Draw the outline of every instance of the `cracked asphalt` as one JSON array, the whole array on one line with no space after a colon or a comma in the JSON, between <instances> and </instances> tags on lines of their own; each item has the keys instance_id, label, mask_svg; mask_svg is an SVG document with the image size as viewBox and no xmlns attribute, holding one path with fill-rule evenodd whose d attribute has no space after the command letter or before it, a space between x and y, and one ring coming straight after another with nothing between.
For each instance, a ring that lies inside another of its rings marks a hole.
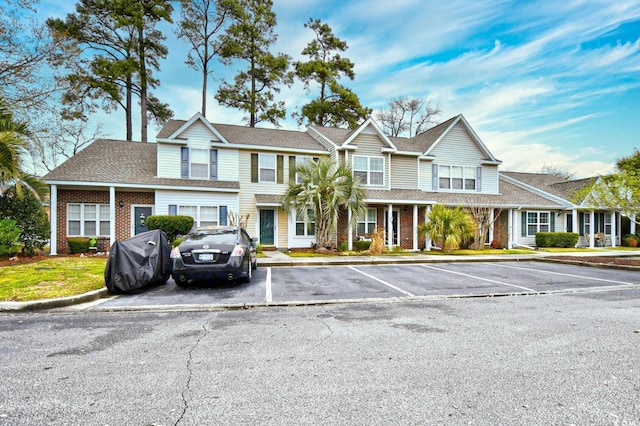
<instances>
[{"instance_id":1,"label":"cracked asphalt","mask_svg":"<svg viewBox=\"0 0 640 426\"><path fill-rule=\"evenodd\" d=\"M132 312L56 311L0 315L0 378L0 425L72 425L333 424L366 425L377 424L526 425L539 424L636 425L640 420L640 378L637 353L640 342L640 289L613 287L606 291L500 297L429 300L394 300L354 304L334 304L188 312Z\"/></svg>"}]
</instances>

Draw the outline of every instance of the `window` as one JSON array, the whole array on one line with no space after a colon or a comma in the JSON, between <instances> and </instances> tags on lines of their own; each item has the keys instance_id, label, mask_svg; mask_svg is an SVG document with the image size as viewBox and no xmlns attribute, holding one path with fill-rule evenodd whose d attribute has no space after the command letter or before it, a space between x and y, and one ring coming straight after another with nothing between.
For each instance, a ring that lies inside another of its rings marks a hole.
<instances>
[{"instance_id":1,"label":"window","mask_svg":"<svg viewBox=\"0 0 640 426\"><path fill-rule=\"evenodd\" d=\"M373 185L380 186L384 185L384 158L380 157L357 156L353 156L353 169L354 177L366 185Z\"/></svg>"},{"instance_id":2,"label":"window","mask_svg":"<svg viewBox=\"0 0 640 426\"><path fill-rule=\"evenodd\" d=\"M272 154L259 154L259 182L276 182L276 155Z\"/></svg>"},{"instance_id":3,"label":"window","mask_svg":"<svg viewBox=\"0 0 640 426\"><path fill-rule=\"evenodd\" d=\"M75 203L67 205L67 234L70 236L108 236L110 233L109 205L103 204L84 204Z\"/></svg>"},{"instance_id":4,"label":"window","mask_svg":"<svg viewBox=\"0 0 640 426\"><path fill-rule=\"evenodd\" d=\"M181 177L184 178L207 179L217 179L217 150L213 149L206 149L182 147L181 150Z\"/></svg>"},{"instance_id":5,"label":"window","mask_svg":"<svg viewBox=\"0 0 640 426\"><path fill-rule=\"evenodd\" d=\"M527 236L534 236L538 232L551 232L551 226L550 220L551 212L527 212L527 221L526 225L527 231Z\"/></svg>"},{"instance_id":6,"label":"window","mask_svg":"<svg viewBox=\"0 0 640 426\"><path fill-rule=\"evenodd\" d=\"M375 208L367 208L365 216L361 220L357 222L356 228L356 232L358 236L369 235L373 234L376 230L377 212Z\"/></svg>"},{"instance_id":7,"label":"window","mask_svg":"<svg viewBox=\"0 0 640 426\"><path fill-rule=\"evenodd\" d=\"M314 160L310 157L296 156L295 159L295 167L299 167L310 163ZM295 182L298 184L302 183L300 176L296 172L295 178Z\"/></svg>"},{"instance_id":8,"label":"window","mask_svg":"<svg viewBox=\"0 0 640 426\"><path fill-rule=\"evenodd\" d=\"M438 165L438 179L439 189L447 189L471 191L475 191L477 187L477 171L475 167L450 166L448 165Z\"/></svg>"},{"instance_id":9,"label":"window","mask_svg":"<svg viewBox=\"0 0 640 426\"><path fill-rule=\"evenodd\" d=\"M227 224L227 206L191 206L179 205L181 206L169 205L169 215L174 214L193 217L194 221L194 225L200 227L208 226L225 225Z\"/></svg>"},{"instance_id":10,"label":"window","mask_svg":"<svg viewBox=\"0 0 640 426\"><path fill-rule=\"evenodd\" d=\"M296 236L310 236L315 235L315 219L313 210L309 209L307 212L307 218L300 214L296 212Z\"/></svg>"}]
</instances>

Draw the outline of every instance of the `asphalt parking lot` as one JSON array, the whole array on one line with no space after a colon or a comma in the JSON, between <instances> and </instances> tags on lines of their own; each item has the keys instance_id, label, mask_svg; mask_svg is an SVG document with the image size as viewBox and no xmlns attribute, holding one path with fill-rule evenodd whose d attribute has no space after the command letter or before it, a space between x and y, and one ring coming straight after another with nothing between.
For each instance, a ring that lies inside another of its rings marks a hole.
<instances>
[{"instance_id":1,"label":"asphalt parking lot","mask_svg":"<svg viewBox=\"0 0 640 426\"><path fill-rule=\"evenodd\" d=\"M631 271L532 261L513 262L461 262L424 264L270 267L260 267L254 273L251 284L237 284L224 282L206 283L197 283L186 289L180 288L170 279L167 284L148 289L137 294L122 295L104 300L92 309L103 310L153 309L178 307L182 309L196 309L245 307L271 305L292 305L403 299L439 299L469 297L495 297L513 295L558 294L640 289L640 274L636 271Z\"/></svg>"}]
</instances>

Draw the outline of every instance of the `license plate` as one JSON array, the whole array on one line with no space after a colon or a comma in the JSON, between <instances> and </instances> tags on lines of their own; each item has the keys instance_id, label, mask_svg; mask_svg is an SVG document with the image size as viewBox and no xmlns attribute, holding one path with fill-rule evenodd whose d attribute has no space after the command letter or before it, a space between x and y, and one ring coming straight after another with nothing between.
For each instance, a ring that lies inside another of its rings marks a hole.
<instances>
[{"instance_id":1,"label":"license plate","mask_svg":"<svg viewBox=\"0 0 640 426\"><path fill-rule=\"evenodd\" d=\"M214 255L209 253L203 253L199 254L199 260L202 261L213 261L214 257Z\"/></svg>"}]
</instances>

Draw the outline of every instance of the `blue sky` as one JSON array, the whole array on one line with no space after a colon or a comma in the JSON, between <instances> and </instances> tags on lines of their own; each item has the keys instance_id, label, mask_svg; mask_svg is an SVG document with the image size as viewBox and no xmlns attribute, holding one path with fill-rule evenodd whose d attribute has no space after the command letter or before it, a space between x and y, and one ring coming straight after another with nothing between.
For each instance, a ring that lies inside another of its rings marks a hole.
<instances>
[{"instance_id":1,"label":"blue sky","mask_svg":"<svg viewBox=\"0 0 640 426\"><path fill-rule=\"evenodd\" d=\"M343 54L355 63L355 81L341 81L359 95L363 104L377 111L386 107L390 99L400 96L424 98L442 107L439 122L461 113L496 157L503 161L502 169L537 173L544 165L566 170L577 178L611 172L616 160L633 153L634 148L640 148L640 3L636 0L497 1L351 0L274 0L279 40L272 51L287 53L295 60L302 59L300 53L314 35L302 25L311 17L328 23L336 35L348 43L349 49ZM172 108L176 118L188 119L200 109L200 76L184 64L188 47L167 28L169 54L157 76L162 84L154 93ZM212 80L210 84L207 118L214 122L242 124L242 112L217 106L214 96L220 80ZM299 82L290 88L283 87L278 99L286 102L289 114L306 103L315 93L308 94ZM97 114L92 121L103 123L103 135L115 138L124 138L123 113ZM61 17L74 10L75 2L43 1L40 5L41 17L56 15ZM215 78L232 80L235 70L217 63ZM284 128L297 129L296 121L290 119L281 123ZM150 126L150 139L154 140L156 129Z\"/></svg>"}]
</instances>

